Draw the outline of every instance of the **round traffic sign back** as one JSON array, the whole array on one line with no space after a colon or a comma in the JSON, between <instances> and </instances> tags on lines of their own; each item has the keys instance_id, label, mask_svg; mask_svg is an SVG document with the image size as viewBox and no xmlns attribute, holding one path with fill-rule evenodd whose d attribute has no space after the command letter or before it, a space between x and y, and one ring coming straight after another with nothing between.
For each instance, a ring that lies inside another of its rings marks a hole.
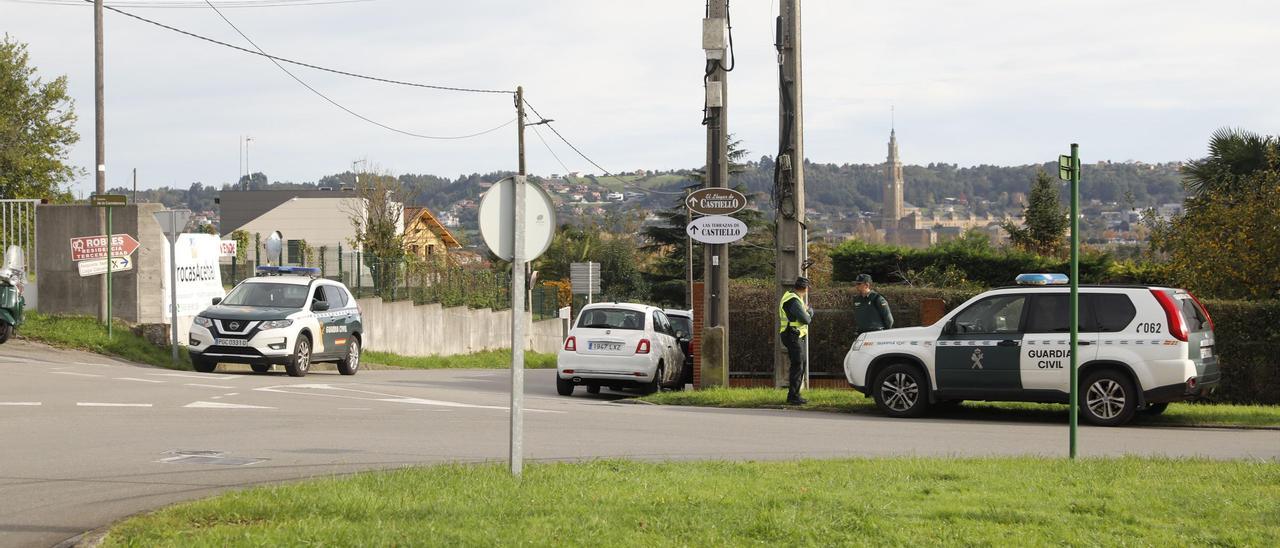
<instances>
[{"instance_id":1,"label":"round traffic sign back","mask_svg":"<svg viewBox=\"0 0 1280 548\"><path fill-rule=\"evenodd\" d=\"M504 260L512 260L514 247L514 203L516 182L511 178L506 178L493 185L483 196L479 206L478 217L481 233L485 243L493 253ZM527 182L520 186L524 187L525 207L524 240L523 259L529 261L539 257L550 246L556 227L554 204L548 194L535 183Z\"/></svg>"}]
</instances>

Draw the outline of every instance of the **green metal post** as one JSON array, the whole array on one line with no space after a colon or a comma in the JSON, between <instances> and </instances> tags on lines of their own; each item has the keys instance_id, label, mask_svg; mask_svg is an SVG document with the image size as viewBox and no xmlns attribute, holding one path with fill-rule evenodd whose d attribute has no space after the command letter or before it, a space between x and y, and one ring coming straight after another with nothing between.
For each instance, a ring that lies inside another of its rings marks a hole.
<instances>
[{"instance_id":1,"label":"green metal post","mask_svg":"<svg viewBox=\"0 0 1280 548\"><path fill-rule=\"evenodd\" d=\"M237 267L237 258L234 254L231 259L231 285L236 285Z\"/></svg>"},{"instance_id":2,"label":"green metal post","mask_svg":"<svg viewBox=\"0 0 1280 548\"><path fill-rule=\"evenodd\" d=\"M108 339L113 339L112 303L113 299L112 286L112 251L113 227L112 223L113 219L112 213L113 207L106 207L107 231L107 239L106 243L107 255L106 285L107 289L106 312L106 316Z\"/></svg>"},{"instance_id":3,"label":"green metal post","mask_svg":"<svg viewBox=\"0 0 1280 548\"><path fill-rule=\"evenodd\" d=\"M348 279L345 277L345 273L343 269L343 254L342 245L339 243L337 247L337 258L338 276L340 281L345 284L348 283Z\"/></svg>"},{"instance_id":4,"label":"green metal post","mask_svg":"<svg viewBox=\"0 0 1280 548\"><path fill-rule=\"evenodd\" d=\"M1079 262L1079 192L1080 172L1079 145L1074 143L1071 146L1071 178L1070 187L1071 201L1070 212L1071 216L1070 227L1071 246L1070 257L1070 381L1070 458L1075 459L1077 455L1078 403L1079 396L1078 379L1078 316Z\"/></svg>"}]
</instances>

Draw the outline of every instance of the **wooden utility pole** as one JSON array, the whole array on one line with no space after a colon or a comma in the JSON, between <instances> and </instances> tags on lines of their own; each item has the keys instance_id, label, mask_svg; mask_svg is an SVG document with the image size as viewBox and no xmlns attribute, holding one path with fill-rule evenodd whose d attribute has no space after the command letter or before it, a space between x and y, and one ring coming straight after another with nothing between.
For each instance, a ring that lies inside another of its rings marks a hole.
<instances>
[{"instance_id":1,"label":"wooden utility pole","mask_svg":"<svg viewBox=\"0 0 1280 548\"><path fill-rule=\"evenodd\" d=\"M704 48L708 52L707 71L707 167L704 188L728 188L727 111L727 72L725 68L725 45L720 41L719 57L712 59L715 49L707 47L707 25L704 25ZM727 325L728 307L727 291L728 281L728 246L724 244L704 244L704 279L706 283L705 308L707 318L706 327L719 327ZM728 0L711 0L707 16L715 29L727 28ZM727 29L723 35L727 39Z\"/></svg>"},{"instance_id":2,"label":"wooden utility pole","mask_svg":"<svg viewBox=\"0 0 1280 548\"><path fill-rule=\"evenodd\" d=\"M96 182L95 193L101 195L106 193L104 97L104 53L103 0L94 0L94 39L95 49L94 56L95 78L95 168ZM99 320L105 323L110 322L109 313L109 292L105 281L100 281ZM101 233L106 234L107 222L105 210L99 209L98 214Z\"/></svg>"},{"instance_id":3,"label":"wooden utility pole","mask_svg":"<svg viewBox=\"0 0 1280 548\"><path fill-rule=\"evenodd\" d=\"M780 61L779 114L779 149L775 174L776 196L779 202L775 204L776 238L776 302L780 301L782 293L794 287L795 279L805 274L807 255L807 227L805 223L805 206L803 164L803 121L800 0L781 0L781 11L776 23L776 45ZM788 378L789 363L782 345L775 345L775 386L783 386Z\"/></svg>"}]
</instances>

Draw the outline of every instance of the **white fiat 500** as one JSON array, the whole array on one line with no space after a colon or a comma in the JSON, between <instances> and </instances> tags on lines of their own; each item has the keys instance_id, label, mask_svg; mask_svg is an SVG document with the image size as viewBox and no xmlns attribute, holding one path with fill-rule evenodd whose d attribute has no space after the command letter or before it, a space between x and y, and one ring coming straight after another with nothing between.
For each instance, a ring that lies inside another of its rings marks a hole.
<instances>
[{"instance_id":1,"label":"white fiat 500","mask_svg":"<svg viewBox=\"0 0 1280 548\"><path fill-rule=\"evenodd\" d=\"M560 395L570 396L577 385L585 385L589 393L596 394L605 386L614 390L637 388L646 393L653 393L662 388L681 389L685 359L677 332L662 309L646 305L625 303L598 303L583 307L557 358L557 390Z\"/></svg>"}]
</instances>

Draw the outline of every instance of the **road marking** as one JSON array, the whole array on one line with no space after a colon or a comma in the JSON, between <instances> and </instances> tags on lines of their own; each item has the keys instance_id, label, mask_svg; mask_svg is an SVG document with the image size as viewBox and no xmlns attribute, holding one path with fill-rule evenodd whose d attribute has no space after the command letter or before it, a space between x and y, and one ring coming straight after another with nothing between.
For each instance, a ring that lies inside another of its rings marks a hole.
<instances>
[{"instance_id":1,"label":"road marking","mask_svg":"<svg viewBox=\"0 0 1280 548\"><path fill-rule=\"evenodd\" d=\"M232 396L236 396L240 394L238 393L236 393L232 392L234 393L229 393L222 395L225 396L229 397Z\"/></svg>"},{"instance_id":2,"label":"road marking","mask_svg":"<svg viewBox=\"0 0 1280 548\"><path fill-rule=\"evenodd\" d=\"M189 386L209 388L226 389L236 388L232 386L218 385L204 384L198 383L185 383L185 386Z\"/></svg>"},{"instance_id":3,"label":"road marking","mask_svg":"<svg viewBox=\"0 0 1280 548\"><path fill-rule=\"evenodd\" d=\"M38 406L42 405L42 402L0 402L0 406Z\"/></svg>"},{"instance_id":4,"label":"road marking","mask_svg":"<svg viewBox=\"0 0 1280 548\"><path fill-rule=\"evenodd\" d=\"M253 405L235 404L219 402L197 401L182 407L187 408L227 409L277 409L274 407L259 406Z\"/></svg>"},{"instance_id":5,"label":"road marking","mask_svg":"<svg viewBox=\"0 0 1280 548\"><path fill-rule=\"evenodd\" d=\"M154 383L164 383L165 381L147 379L128 377L122 377L118 378L115 378L115 380L123 380L139 382Z\"/></svg>"},{"instance_id":6,"label":"road marking","mask_svg":"<svg viewBox=\"0 0 1280 548\"><path fill-rule=\"evenodd\" d=\"M109 367L113 365L113 364L102 363L98 363L82 362L73 361L72 363L79 365L104 366Z\"/></svg>"},{"instance_id":7,"label":"road marking","mask_svg":"<svg viewBox=\"0 0 1280 548\"><path fill-rule=\"evenodd\" d=\"M347 407L345 408L338 408L338 410L343 410L362 411L366 411L371 410L371 408L353 407Z\"/></svg>"},{"instance_id":8,"label":"road marking","mask_svg":"<svg viewBox=\"0 0 1280 548\"><path fill-rule=\"evenodd\" d=\"M65 371L52 371L52 373L57 374L72 375L76 376L95 377L103 377L103 375L82 373Z\"/></svg>"},{"instance_id":9,"label":"road marking","mask_svg":"<svg viewBox=\"0 0 1280 548\"><path fill-rule=\"evenodd\" d=\"M298 395L305 395L331 397L369 401L374 401L457 408L485 409L509 411L509 407L470 404L449 401L435 400L368 391L337 387L327 384L292 384L267 387L255 388L254 391L260 391ZM294 392L283 389L327 390L365 394L376 397L360 396L315 392ZM536 413L550 413L561 414L565 411L558 411L534 409L525 409L525 411Z\"/></svg>"},{"instance_id":10,"label":"road marking","mask_svg":"<svg viewBox=\"0 0 1280 548\"><path fill-rule=\"evenodd\" d=\"M172 373L148 373L148 375L157 376L166 376L190 378L203 379L215 379L228 380L240 378L240 376L231 375L207 374Z\"/></svg>"},{"instance_id":11,"label":"road marking","mask_svg":"<svg viewBox=\"0 0 1280 548\"><path fill-rule=\"evenodd\" d=\"M153 407L153 404L147 403L107 403L85 402L77 402L76 406L85 407L146 407L148 408Z\"/></svg>"}]
</instances>

